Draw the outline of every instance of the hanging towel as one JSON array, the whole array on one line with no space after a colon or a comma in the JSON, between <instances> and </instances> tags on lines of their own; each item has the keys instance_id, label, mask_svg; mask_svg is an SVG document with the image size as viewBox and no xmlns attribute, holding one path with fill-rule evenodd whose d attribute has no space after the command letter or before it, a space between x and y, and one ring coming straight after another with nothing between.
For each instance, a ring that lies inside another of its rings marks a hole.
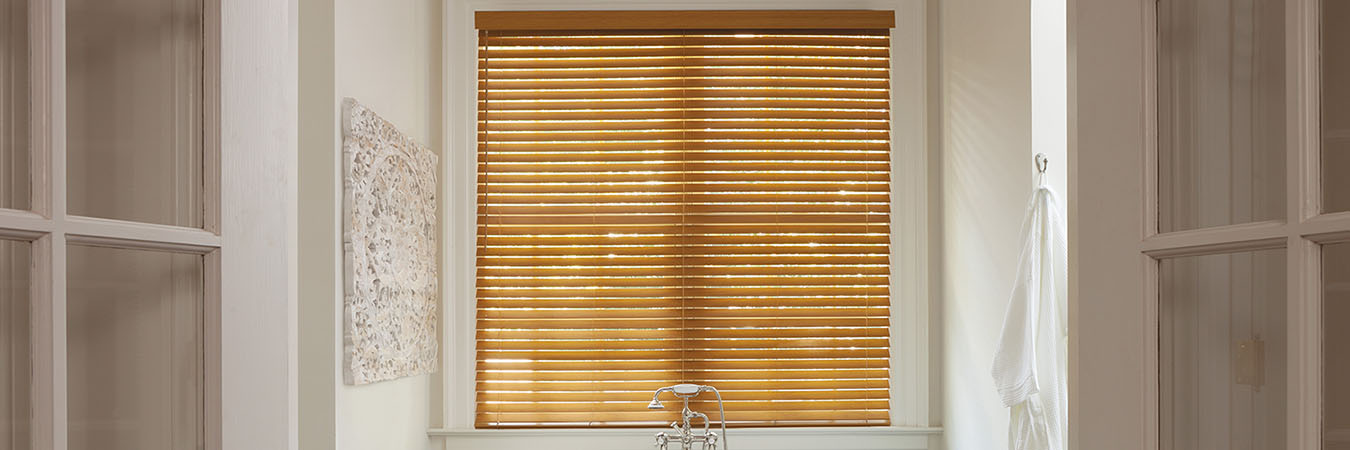
<instances>
[{"instance_id":1,"label":"hanging towel","mask_svg":"<svg viewBox=\"0 0 1350 450\"><path fill-rule=\"evenodd\" d=\"M1028 205L1023 224L1023 237L1016 280L1008 307L992 369L995 384L1005 406L1010 409L1009 448L1013 450L1065 450L1067 446L1067 250L1065 226L1058 209L1055 193L1042 183L1035 191Z\"/></svg>"}]
</instances>

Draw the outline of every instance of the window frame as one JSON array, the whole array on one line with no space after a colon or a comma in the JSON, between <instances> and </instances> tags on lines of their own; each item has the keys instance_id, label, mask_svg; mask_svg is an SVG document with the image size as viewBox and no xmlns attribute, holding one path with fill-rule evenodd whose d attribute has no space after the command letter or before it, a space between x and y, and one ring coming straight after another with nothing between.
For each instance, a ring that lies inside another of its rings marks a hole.
<instances>
[{"instance_id":1,"label":"window frame","mask_svg":"<svg viewBox=\"0 0 1350 450\"><path fill-rule=\"evenodd\" d=\"M925 449L942 428L931 427L932 388L939 379L930 360L930 335L938 329L931 324L929 278L933 259L928 238L931 198L928 170L933 149L928 138L929 90L927 80L927 8L925 0L707 0L685 1L659 0L593 0L581 6L562 0L469 0L445 3L443 14L444 125L446 156L443 189L445 221L442 321L442 373L431 389L440 395L430 400L434 426L428 434L471 447L532 448L546 439L549 445L626 448L644 444L653 431L648 429L592 429L506 430L474 429L475 334L476 166L477 31L472 20L476 11L618 10L703 10L866 9L895 11L896 25L892 32L891 62L892 211L919 211L917 214L892 214L891 274L891 427L853 427L741 428L732 433L739 446L784 448L886 448Z\"/></svg>"}]
</instances>

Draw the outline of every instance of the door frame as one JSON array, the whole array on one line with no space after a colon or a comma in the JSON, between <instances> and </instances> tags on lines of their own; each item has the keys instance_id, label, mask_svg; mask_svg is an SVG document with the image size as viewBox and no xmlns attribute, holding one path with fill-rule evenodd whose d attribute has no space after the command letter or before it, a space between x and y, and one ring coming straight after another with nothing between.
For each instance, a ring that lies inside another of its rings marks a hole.
<instances>
[{"instance_id":1,"label":"door frame","mask_svg":"<svg viewBox=\"0 0 1350 450\"><path fill-rule=\"evenodd\" d=\"M66 386L66 246L73 244L202 254L204 262L205 443L207 449L297 449L296 302L296 215L297 43L296 0L205 0L203 227L199 229L66 215L65 184L65 0L29 0L32 210L0 209L0 238L31 242L32 441L35 450L68 449Z\"/></svg>"},{"instance_id":2,"label":"door frame","mask_svg":"<svg viewBox=\"0 0 1350 450\"><path fill-rule=\"evenodd\" d=\"M1070 199L1070 337L1070 448L1117 449L1157 449L1158 444L1158 265L1159 259L1277 248L1287 249L1287 293L1289 341L1287 443L1288 449L1315 450L1321 447L1321 399L1322 315L1321 244L1350 241L1350 213L1320 214L1318 0L1286 0L1287 212L1281 220L1160 234L1157 228L1157 130L1155 118L1155 0L1069 0L1070 82L1070 189L1077 194Z\"/></svg>"}]
</instances>

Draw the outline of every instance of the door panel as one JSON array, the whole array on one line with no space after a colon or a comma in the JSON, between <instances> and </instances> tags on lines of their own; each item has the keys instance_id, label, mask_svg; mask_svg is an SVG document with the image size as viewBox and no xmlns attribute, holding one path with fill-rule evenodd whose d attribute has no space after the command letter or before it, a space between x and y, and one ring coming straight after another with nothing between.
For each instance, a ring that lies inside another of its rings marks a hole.
<instances>
[{"instance_id":1,"label":"door panel","mask_svg":"<svg viewBox=\"0 0 1350 450\"><path fill-rule=\"evenodd\" d=\"M70 214L198 228L202 226L203 142L203 27L202 0L68 0L66 6L67 94L68 210Z\"/></svg>"},{"instance_id":2,"label":"door panel","mask_svg":"<svg viewBox=\"0 0 1350 450\"><path fill-rule=\"evenodd\" d=\"M1218 448L1237 450L1282 448L1285 439L1286 351L1286 257L1283 249L1162 259L1159 272L1160 449L1179 450Z\"/></svg>"},{"instance_id":3,"label":"door panel","mask_svg":"<svg viewBox=\"0 0 1350 450\"><path fill-rule=\"evenodd\" d=\"M1320 123L1325 97L1317 88L1319 57L1337 46L1318 45L1321 0L1283 0L1281 8L1267 0L1132 1L1071 0L1071 127L1070 224L1071 300L1070 377L1071 449L1243 448L1324 450L1323 410L1345 375L1326 373L1321 354L1350 346L1332 327L1345 328L1332 295L1323 298L1322 276L1342 264L1330 259L1350 231L1350 216L1324 213L1316 206L1337 204L1331 185L1346 168L1323 151L1322 127L1336 127L1333 117ZM1241 269L1234 255L1282 248L1284 259L1260 271ZM1176 19L1214 20L1207 33L1178 32ZM1283 323L1283 345L1272 344L1279 335L1235 333L1235 323L1275 330ZM1252 287L1268 273L1283 273L1284 297L1276 296L1275 277L1262 284L1273 292ZM1255 309L1236 305L1272 304L1282 298L1283 310ZM1259 394L1248 384L1255 374L1264 374ZM1195 285L1192 278L1218 280L1214 286ZM1228 258L1224 264L1202 262L1213 257ZM1262 358L1254 358L1252 347L1262 347ZM1177 302L1208 298L1218 303Z\"/></svg>"},{"instance_id":4,"label":"door panel","mask_svg":"<svg viewBox=\"0 0 1350 450\"><path fill-rule=\"evenodd\" d=\"M69 251L67 342L70 450L169 450L201 448L203 438L203 258L195 255L71 245Z\"/></svg>"},{"instance_id":5,"label":"door panel","mask_svg":"<svg viewBox=\"0 0 1350 450\"><path fill-rule=\"evenodd\" d=\"M1070 306L1069 331L1070 448L1074 450L1139 450L1149 448L1148 424L1157 422L1148 416L1147 406L1153 394L1147 390L1151 377L1156 379L1156 367L1150 368L1146 333L1148 316L1143 273L1150 263L1140 252L1140 238L1145 235L1144 203L1151 195L1145 188L1143 149L1147 148L1145 120L1149 117L1141 100L1146 97L1145 73L1152 73L1147 64L1145 2L1110 0L1070 0L1070 111L1069 200Z\"/></svg>"},{"instance_id":6,"label":"door panel","mask_svg":"<svg viewBox=\"0 0 1350 450\"><path fill-rule=\"evenodd\" d=\"M296 394L286 375L293 374L294 296L285 267L294 263L294 246L285 232L295 212L295 83L278 83L294 74L295 0L0 0L0 247L15 248L27 261L0 258L0 434L0 450L68 450L73 448L280 449L295 445L295 433L286 418Z\"/></svg>"},{"instance_id":7,"label":"door panel","mask_svg":"<svg viewBox=\"0 0 1350 450\"><path fill-rule=\"evenodd\" d=\"M1350 20L1350 3L1342 0L1324 0L1322 4L1321 53L1321 120L1322 212L1333 212L1350 211L1350 164L1350 83L1345 82L1350 79L1350 27L1345 26Z\"/></svg>"},{"instance_id":8,"label":"door panel","mask_svg":"<svg viewBox=\"0 0 1350 450\"><path fill-rule=\"evenodd\" d=\"M31 384L29 378L31 372L29 272L31 245L24 241L0 240L0 450L27 450L30 444L29 435Z\"/></svg>"},{"instance_id":9,"label":"door panel","mask_svg":"<svg viewBox=\"0 0 1350 450\"><path fill-rule=\"evenodd\" d=\"M1159 231L1168 232L1278 219L1284 217L1285 144L1284 17L1282 0L1160 0L1157 4L1157 90Z\"/></svg>"},{"instance_id":10,"label":"door panel","mask_svg":"<svg viewBox=\"0 0 1350 450\"><path fill-rule=\"evenodd\" d=\"M29 126L29 77L28 0L0 0L0 208L30 209Z\"/></svg>"},{"instance_id":11,"label":"door panel","mask_svg":"<svg viewBox=\"0 0 1350 450\"><path fill-rule=\"evenodd\" d=\"M1323 384L1323 435L1325 450L1350 450L1350 358L1346 358L1346 349L1350 347L1350 304L1350 243L1339 243L1325 246L1323 252L1324 305L1323 310Z\"/></svg>"}]
</instances>

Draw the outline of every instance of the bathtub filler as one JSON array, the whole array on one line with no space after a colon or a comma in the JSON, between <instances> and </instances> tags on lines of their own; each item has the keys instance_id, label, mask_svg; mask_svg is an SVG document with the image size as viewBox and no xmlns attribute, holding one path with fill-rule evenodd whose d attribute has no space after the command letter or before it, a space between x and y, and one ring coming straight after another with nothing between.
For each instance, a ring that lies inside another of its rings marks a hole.
<instances>
[{"instance_id":1,"label":"bathtub filler","mask_svg":"<svg viewBox=\"0 0 1350 450\"><path fill-rule=\"evenodd\" d=\"M678 398L683 399L683 408L681 412L681 421L671 423L672 432L660 432L655 435L655 446L661 450L667 450L669 443L673 440L679 443L681 450L691 450L695 442L701 443L701 450L717 450L718 433L710 431L710 422L707 415L699 412L693 411L689 408L689 400L703 392L713 392L717 398L722 431L722 450L726 450L726 432L725 415L720 393L714 387L690 384L679 384L661 388L654 392L653 398L647 408L652 410L665 409L658 397L663 392L671 392ZM701 434L696 434L690 422L695 418L700 418L703 422L703 429Z\"/></svg>"}]
</instances>

